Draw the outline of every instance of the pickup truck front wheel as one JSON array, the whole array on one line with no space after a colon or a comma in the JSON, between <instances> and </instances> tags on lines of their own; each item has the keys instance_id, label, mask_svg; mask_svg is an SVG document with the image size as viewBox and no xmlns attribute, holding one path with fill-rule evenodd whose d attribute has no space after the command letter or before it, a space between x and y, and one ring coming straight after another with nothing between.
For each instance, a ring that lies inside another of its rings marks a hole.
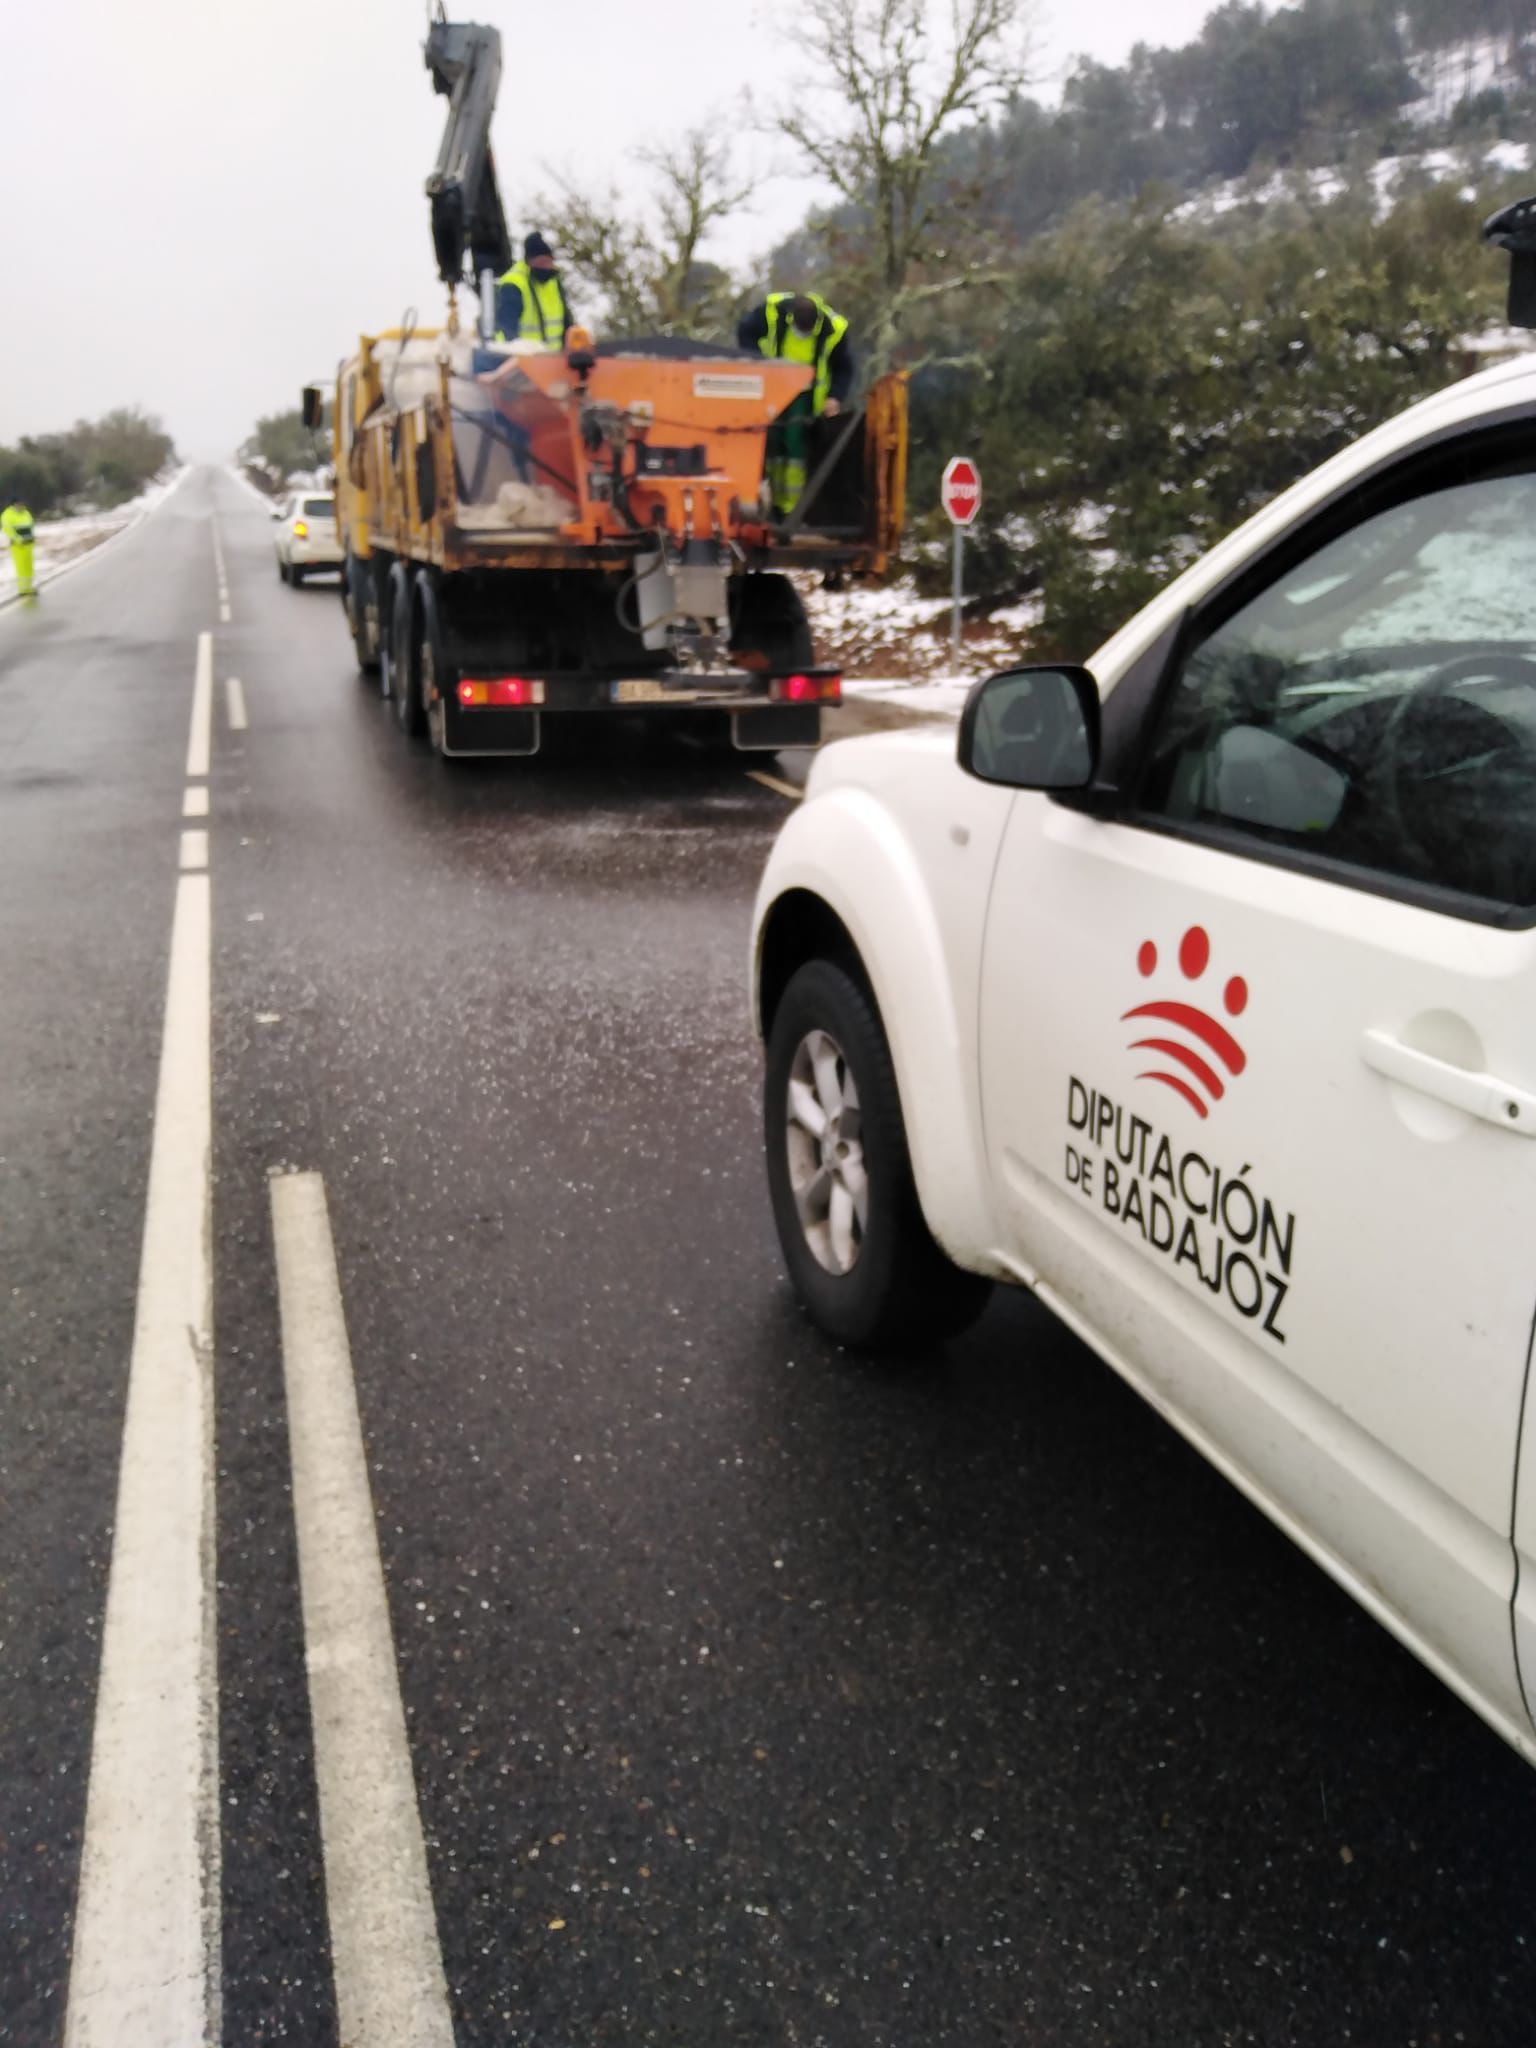
<instances>
[{"instance_id":1,"label":"pickup truck front wheel","mask_svg":"<svg viewBox=\"0 0 1536 2048\"><path fill-rule=\"evenodd\" d=\"M869 996L840 965L817 959L798 969L783 993L770 1031L765 1086L765 1123L770 1189L779 1236L793 1284L811 1318L833 1337L854 1346L908 1349L954 1334L974 1320L988 1298L991 1284L952 1265L927 1230L913 1181L895 1075L883 1029Z\"/></svg>"}]
</instances>

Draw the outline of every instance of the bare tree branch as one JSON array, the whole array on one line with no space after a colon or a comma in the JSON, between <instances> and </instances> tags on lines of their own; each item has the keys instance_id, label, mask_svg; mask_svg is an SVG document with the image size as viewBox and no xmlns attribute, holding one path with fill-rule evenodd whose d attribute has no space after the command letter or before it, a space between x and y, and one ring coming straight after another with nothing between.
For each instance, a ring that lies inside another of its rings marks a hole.
<instances>
[{"instance_id":1,"label":"bare tree branch","mask_svg":"<svg viewBox=\"0 0 1536 2048\"><path fill-rule=\"evenodd\" d=\"M750 194L735 178L728 143L702 128L685 133L670 147L640 152L640 160L656 175L658 190L643 220L635 218L616 188L598 196L584 193L568 178L555 173L553 191L530 202L570 279L578 312L619 332L707 335L726 328L739 288L727 271L703 258L700 251L710 231L736 211Z\"/></svg>"},{"instance_id":2,"label":"bare tree branch","mask_svg":"<svg viewBox=\"0 0 1536 2048\"><path fill-rule=\"evenodd\" d=\"M1001 109L1028 81L1033 0L948 0L942 33L933 31L933 0L802 0L794 33L815 67L774 123L803 161L866 219L871 238L871 367L883 368L894 352L913 274L963 218L959 196L945 189L939 177L939 147L950 134Z\"/></svg>"}]
</instances>

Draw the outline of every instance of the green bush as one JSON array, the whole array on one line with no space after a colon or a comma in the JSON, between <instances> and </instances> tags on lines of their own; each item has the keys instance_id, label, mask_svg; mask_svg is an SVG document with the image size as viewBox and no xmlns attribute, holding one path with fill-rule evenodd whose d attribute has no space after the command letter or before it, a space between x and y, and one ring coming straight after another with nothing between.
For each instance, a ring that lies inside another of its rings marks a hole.
<instances>
[{"instance_id":1,"label":"green bush","mask_svg":"<svg viewBox=\"0 0 1536 2048\"><path fill-rule=\"evenodd\" d=\"M39 519L81 510L110 508L134 497L175 458L174 444L156 419L135 408L118 408L94 422L80 421L71 429L40 436L23 436L14 448L0 446L0 501L22 500Z\"/></svg>"}]
</instances>

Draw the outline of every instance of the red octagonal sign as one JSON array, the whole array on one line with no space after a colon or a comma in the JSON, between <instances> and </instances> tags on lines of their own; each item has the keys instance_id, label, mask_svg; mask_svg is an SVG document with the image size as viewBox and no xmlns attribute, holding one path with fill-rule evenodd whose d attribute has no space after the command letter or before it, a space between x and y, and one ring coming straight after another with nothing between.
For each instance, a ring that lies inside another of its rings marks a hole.
<instances>
[{"instance_id":1,"label":"red octagonal sign","mask_svg":"<svg viewBox=\"0 0 1536 2048\"><path fill-rule=\"evenodd\" d=\"M943 472L941 483L941 505L951 521L959 526L970 526L977 517L981 501L981 481L978 466L968 458L957 456L950 459Z\"/></svg>"}]
</instances>

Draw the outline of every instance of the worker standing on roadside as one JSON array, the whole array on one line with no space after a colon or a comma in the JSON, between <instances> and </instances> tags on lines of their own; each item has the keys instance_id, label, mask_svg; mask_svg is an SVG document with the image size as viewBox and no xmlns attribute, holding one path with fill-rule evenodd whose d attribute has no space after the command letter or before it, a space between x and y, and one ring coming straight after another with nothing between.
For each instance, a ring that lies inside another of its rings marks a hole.
<instances>
[{"instance_id":1,"label":"worker standing on roadside","mask_svg":"<svg viewBox=\"0 0 1536 2048\"><path fill-rule=\"evenodd\" d=\"M34 520L25 503L18 499L6 505L0 513L0 534L9 544L18 593L24 596L34 592Z\"/></svg>"},{"instance_id":2,"label":"worker standing on roadside","mask_svg":"<svg viewBox=\"0 0 1536 2048\"><path fill-rule=\"evenodd\" d=\"M552 251L542 235L534 231L525 238L523 260L513 265L498 281L496 305L497 341L534 341L551 350L561 349L573 321Z\"/></svg>"},{"instance_id":3,"label":"worker standing on roadside","mask_svg":"<svg viewBox=\"0 0 1536 2048\"><path fill-rule=\"evenodd\" d=\"M776 292L741 318L736 334L740 347L758 349L761 355L814 366L811 389L797 397L769 434L766 470L776 509L782 517L793 510L807 482L808 422L817 417L835 417L843 409L854 377L854 356L847 339L849 322L816 294Z\"/></svg>"}]
</instances>

